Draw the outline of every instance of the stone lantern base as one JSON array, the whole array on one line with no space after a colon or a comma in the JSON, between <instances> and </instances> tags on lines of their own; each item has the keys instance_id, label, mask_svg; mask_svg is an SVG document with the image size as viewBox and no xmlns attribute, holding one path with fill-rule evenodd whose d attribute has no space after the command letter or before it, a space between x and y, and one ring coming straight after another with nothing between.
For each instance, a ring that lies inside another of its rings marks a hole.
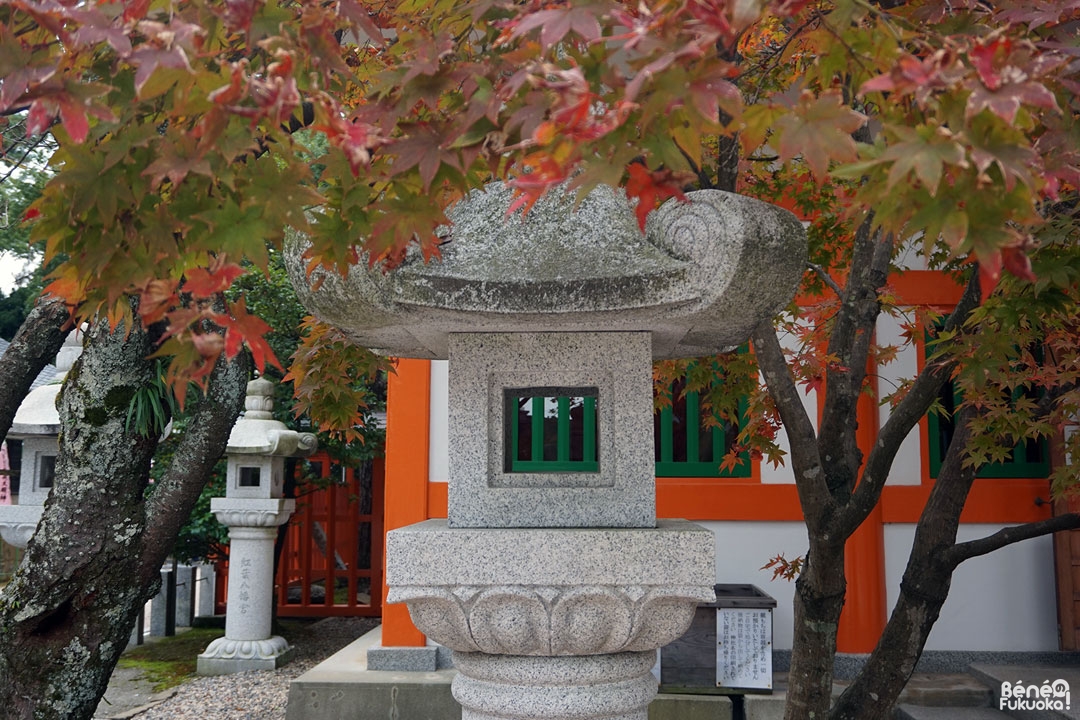
<instances>
[{"instance_id":1,"label":"stone lantern base","mask_svg":"<svg viewBox=\"0 0 1080 720\"><path fill-rule=\"evenodd\" d=\"M5 542L24 550L35 531L43 513L43 505L37 504L29 505L8 505L0 506L0 536Z\"/></svg>"},{"instance_id":2,"label":"stone lantern base","mask_svg":"<svg viewBox=\"0 0 1080 720\"><path fill-rule=\"evenodd\" d=\"M651 673L656 649L680 637L690 625L698 603L715 601L714 538L710 531L684 521L661 521L650 529L448 528L445 520L432 520L389 532L387 550L388 602L406 602L415 625L433 640L453 650L458 674L452 689L463 709L463 720L644 720L658 685Z\"/></svg>"},{"instance_id":3,"label":"stone lantern base","mask_svg":"<svg viewBox=\"0 0 1080 720\"><path fill-rule=\"evenodd\" d=\"M656 661L654 650L573 657L512 656L454 652L454 663L459 672L452 684L452 694L462 707L462 720L522 720L562 718L602 718L606 720L648 720L647 706L657 694L657 682L651 671Z\"/></svg>"},{"instance_id":4,"label":"stone lantern base","mask_svg":"<svg viewBox=\"0 0 1080 720\"><path fill-rule=\"evenodd\" d=\"M234 640L224 637L214 640L197 659L197 672L201 675L221 675L254 670L274 670L290 661L295 651L284 638L277 636L262 640Z\"/></svg>"}]
</instances>

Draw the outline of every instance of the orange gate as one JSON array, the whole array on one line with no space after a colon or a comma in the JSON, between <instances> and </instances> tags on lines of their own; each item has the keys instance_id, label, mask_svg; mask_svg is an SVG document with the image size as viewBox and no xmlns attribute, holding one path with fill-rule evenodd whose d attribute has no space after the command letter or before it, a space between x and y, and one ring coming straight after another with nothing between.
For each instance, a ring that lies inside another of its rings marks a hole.
<instances>
[{"instance_id":1,"label":"orange gate","mask_svg":"<svg viewBox=\"0 0 1080 720\"><path fill-rule=\"evenodd\" d=\"M327 455L319 453L309 460L313 474L321 479L311 491L299 488L296 511L288 523L276 579L277 615L294 617L357 616L376 616L381 615L383 551L383 510L384 464L380 457L357 468L349 468L331 463Z\"/></svg>"}]
</instances>

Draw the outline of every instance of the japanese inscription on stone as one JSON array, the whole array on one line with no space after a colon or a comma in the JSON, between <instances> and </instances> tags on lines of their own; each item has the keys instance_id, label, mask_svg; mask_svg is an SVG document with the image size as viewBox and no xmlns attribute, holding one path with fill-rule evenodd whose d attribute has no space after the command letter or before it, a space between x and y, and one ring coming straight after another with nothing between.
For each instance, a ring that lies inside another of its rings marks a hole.
<instances>
[{"instance_id":1,"label":"japanese inscription on stone","mask_svg":"<svg viewBox=\"0 0 1080 720\"><path fill-rule=\"evenodd\" d=\"M772 626L771 611L766 609L722 608L717 610L717 646L716 681L717 687L767 690L772 688Z\"/></svg>"}]
</instances>

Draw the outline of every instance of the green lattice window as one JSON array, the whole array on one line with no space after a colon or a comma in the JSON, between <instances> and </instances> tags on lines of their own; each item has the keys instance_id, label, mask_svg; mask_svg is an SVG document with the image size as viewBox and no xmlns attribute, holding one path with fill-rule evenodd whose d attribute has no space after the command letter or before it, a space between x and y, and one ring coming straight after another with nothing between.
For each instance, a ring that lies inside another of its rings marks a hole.
<instances>
[{"instance_id":1,"label":"green lattice window","mask_svg":"<svg viewBox=\"0 0 1080 720\"><path fill-rule=\"evenodd\" d=\"M1049 476L1049 451L1045 438L1023 440L1012 449L1005 460L984 464L977 473L978 478L1044 478ZM929 465L930 477L936 479L955 432L954 416L962 401L962 394L953 381L949 380L941 388L937 399L942 411L928 413ZM1034 388L1023 392L1034 398L1039 394ZM932 338L928 333L927 340L928 353ZM1041 360L1041 354L1037 351L1035 356Z\"/></svg>"},{"instance_id":2,"label":"green lattice window","mask_svg":"<svg viewBox=\"0 0 1080 720\"><path fill-rule=\"evenodd\" d=\"M507 454L504 471L514 473L599 473L597 410L598 392L596 387L579 388L545 388L511 389L505 391L506 415L508 421Z\"/></svg>"},{"instance_id":3,"label":"green lattice window","mask_svg":"<svg viewBox=\"0 0 1080 720\"><path fill-rule=\"evenodd\" d=\"M726 454L732 449L739 431L736 424L720 420L718 424L706 423L706 417L702 413L699 393L691 391L683 394L684 381L678 381L672 386L671 403L654 415L654 439L657 477L749 477L751 473L748 452L740 455L741 462L730 470L722 470L720 464ZM740 415L746 410L741 402Z\"/></svg>"},{"instance_id":4,"label":"green lattice window","mask_svg":"<svg viewBox=\"0 0 1080 720\"><path fill-rule=\"evenodd\" d=\"M978 470L977 477L984 478L1046 478L1049 473L1049 460L1047 444L1045 438L1023 440L1012 449L1005 460L985 464ZM955 431L954 415L962 400L961 393L950 380L943 386L938 399L942 409L941 413L930 412L928 416L929 466L931 479L937 477Z\"/></svg>"}]
</instances>

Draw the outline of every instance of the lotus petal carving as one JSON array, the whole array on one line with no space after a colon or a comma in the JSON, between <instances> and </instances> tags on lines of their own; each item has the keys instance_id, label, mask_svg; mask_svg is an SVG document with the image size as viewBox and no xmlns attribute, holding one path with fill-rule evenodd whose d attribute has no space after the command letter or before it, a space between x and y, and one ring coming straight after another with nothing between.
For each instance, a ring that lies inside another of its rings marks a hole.
<instances>
[{"instance_id":1,"label":"lotus petal carving","mask_svg":"<svg viewBox=\"0 0 1080 720\"><path fill-rule=\"evenodd\" d=\"M559 586L506 585L482 587L412 586L391 587L387 602L406 602L415 625L431 639L456 651L528 656L569 656L653 650L678 638L688 628L699 602L711 602L715 597L712 586L625 586L591 585Z\"/></svg>"}]
</instances>

